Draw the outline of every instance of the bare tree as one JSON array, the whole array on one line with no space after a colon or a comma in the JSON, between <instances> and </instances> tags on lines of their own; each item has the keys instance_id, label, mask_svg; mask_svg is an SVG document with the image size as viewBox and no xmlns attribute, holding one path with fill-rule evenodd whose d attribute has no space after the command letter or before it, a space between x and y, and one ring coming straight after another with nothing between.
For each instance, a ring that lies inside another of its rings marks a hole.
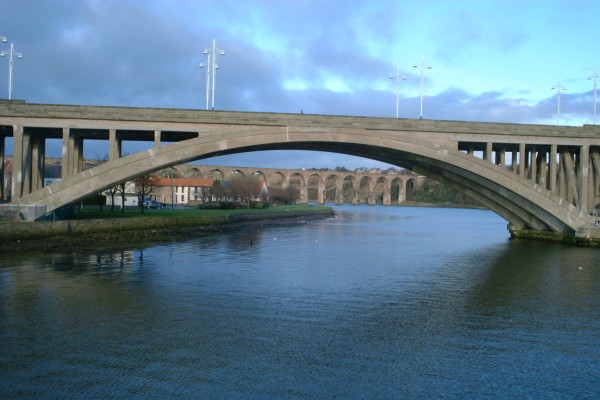
<instances>
[{"instance_id":1,"label":"bare tree","mask_svg":"<svg viewBox=\"0 0 600 400\"><path fill-rule=\"evenodd\" d=\"M293 204L299 199L300 195L299 189L291 185L281 189L269 189L270 197L275 201L281 202L287 205L289 204Z\"/></svg>"},{"instance_id":2,"label":"bare tree","mask_svg":"<svg viewBox=\"0 0 600 400\"><path fill-rule=\"evenodd\" d=\"M211 197L213 197L213 195L216 200L220 200L227 196L227 191L225 187L221 185L221 181L218 180L214 180L212 185L209 191Z\"/></svg>"},{"instance_id":3,"label":"bare tree","mask_svg":"<svg viewBox=\"0 0 600 400\"><path fill-rule=\"evenodd\" d=\"M130 193L134 191L135 187L135 183L130 181L120 182L117 186L116 185L117 191L120 195L121 201L121 213L124 213L125 209L125 205L126 197L129 190Z\"/></svg>"},{"instance_id":4,"label":"bare tree","mask_svg":"<svg viewBox=\"0 0 600 400\"><path fill-rule=\"evenodd\" d=\"M246 203L249 209L251 200L259 196L260 196L262 190L263 182L261 178L252 174L251 176L239 176L235 177L232 181L232 194L239 197L242 203Z\"/></svg>"},{"instance_id":5,"label":"bare tree","mask_svg":"<svg viewBox=\"0 0 600 400\"><path fill-rule=\"evenodd\" d=\"M116 195L119 190L119 185L111 187L108 190L111 200L111 206L110 211L112 212L114 211L115 203L115 199Z\"/></svg>"},{"instance_id":6,"label":"bare tree","mask_svg":"<svg viewBox=\"0 0 600 400\"><path fill-rule=\"evenodd\" d=\"M148 198L153 191L153 186L157 179L153 177L149 174L147 174L137 178L135 182L136 186L136 190L139 200L139 204L141 209L141 213L144 213L145 207L145 199Z\"/></svg>"}]
</instances>

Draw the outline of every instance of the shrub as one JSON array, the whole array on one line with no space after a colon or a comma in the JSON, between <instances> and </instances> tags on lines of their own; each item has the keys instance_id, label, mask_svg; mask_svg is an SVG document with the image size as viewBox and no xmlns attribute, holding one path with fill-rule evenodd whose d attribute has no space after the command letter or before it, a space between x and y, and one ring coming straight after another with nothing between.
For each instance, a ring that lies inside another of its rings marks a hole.
<instances>
[{"instance_id":1,"label":"shrub","mask_svg":"<svg viewBox=\"0 0 600 400\"><path fill-rule=\"evenodd\" d=\"M268 208L270 204L268 202L256 201L252 201L254 202L250 202L250 207L248 208L255 209L263 209Z\"/></svg>"},{"instance_id":2,"label":"shrub","mask_svg":"<svg viewBox=\"0 0 600 400\"><path fill-rule=\"evenodd\" d=\"M208 203L203 203L198 205L199 210L200 209L211 210L221 209L221 203L219 202L206 202Z\"/></svg>"}]
</instances>

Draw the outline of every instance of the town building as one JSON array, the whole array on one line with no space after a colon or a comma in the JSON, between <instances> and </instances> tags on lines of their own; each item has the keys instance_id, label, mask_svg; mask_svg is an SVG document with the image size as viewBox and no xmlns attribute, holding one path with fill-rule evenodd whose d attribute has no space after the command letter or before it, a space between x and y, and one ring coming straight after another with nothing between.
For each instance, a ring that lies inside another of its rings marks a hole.
<instances>
[{"instance_id":1,"label":"town building","mask_svg":"<svg viewBox=\"0 0 600 400\"><path fill-rule=\"evenodd\" d=\"M150 197L157 202L161 202L167 205L196 205L204 202L208 200L210 189L214 183L211 179L193 177L194 178L157 178L152 180L152 185L153 189Z\"/></svg>"}]
</instances>

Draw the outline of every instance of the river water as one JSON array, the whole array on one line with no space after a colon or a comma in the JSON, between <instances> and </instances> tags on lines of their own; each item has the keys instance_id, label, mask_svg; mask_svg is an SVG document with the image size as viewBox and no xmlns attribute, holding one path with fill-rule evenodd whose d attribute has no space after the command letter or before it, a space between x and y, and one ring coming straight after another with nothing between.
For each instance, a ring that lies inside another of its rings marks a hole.
<instances>
[{"instance_id":1,"label":"river water","mask_svg":"<svg viewBox=\"0 0 600 400\"><path fill-rule=\"evenodd\" d=\"M43 255L0 255L0 398L52 398L345 399L428 399L432 398L557 399L591 399L600 396L600 250L554 244L509 240L505 222L490 211L475 210L370 206L339 206L336 219L286 225L248 226L226 234L215 234L124 251Z\"/></svg>"}]
</instances>

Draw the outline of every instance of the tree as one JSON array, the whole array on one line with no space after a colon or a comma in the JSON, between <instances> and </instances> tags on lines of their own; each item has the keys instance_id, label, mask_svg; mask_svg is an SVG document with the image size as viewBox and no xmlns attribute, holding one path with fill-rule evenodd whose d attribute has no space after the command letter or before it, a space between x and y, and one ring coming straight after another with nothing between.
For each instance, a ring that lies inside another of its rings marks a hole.
<instances>
[{"instance_id":1,"label":"tree","mask_svg":"<svg viewBox=\"0 0 600 400\"><path fill-rule=\"evenodd\" d=\"M145 201L152 193L154 188L153 187L155 180L157 179L148 174L142 176L137 178L135 182L136 188L136 192L139 199L139 205L141 209L141 213L144 213L145 207Z\"/></svg>"},{"instance_id":2,"label":"tree","mask_svg":"<svg viewBox=\"0 0 600 400\"><path fill-rule=\"evenodd\" d=\"M263 182L260 177L255 175L249 176L236 176L232 181L232 194L235 196L239 196L241 202L247 204L248 208L250 207L250 201L254 198L260 196L263 186Z\"/></svg>"},{"instance_id":3,"label":"tree","mask_svg":"<svg viewBox=\"0 0 600 400\"><path fill-rule=\"evenodd\" d=\"M227 196L227 191L225 187L221 185L221 181L217 180L214 180L212 186L209 191L210 195L215 197L216 200L219 200Z\"/></svg>"},{"instance_id":4,"label":"tree","mask_svg":"<svg viewBox=\"0 0 600 400\"><path fill-rule=\"evenodd\" d=\"M334 171L339 172L351 172L350 170L343 166L336 166L334 170Z\"/></svg>"},{"instance_id":5,"label":"tree","mask_svg":"<svg viewBox=\"0 0 600 400\"><path fill-rule=\"evenodd\" d=\"M286 205L290 204L294 204L300 197L300 193L297 187L292 186L288 186L282 189L276 188L278 189L270 189L270 195L271 199L277 202L280 202Z\"/></svg>"},{"instance_id":6,"label":"tree","mask_svg":"<svg viewBox=\"0 0 600 400\"><path fill-rule=\"evenodd\" d=\"M108 190L111 200L111 206L110 211L112 212L114 211L115 203L115 196L119 189L119 187L117 184L116 186L110 187Z\"/></svg>"},{"instance_id":7,"label":"tree","mask_svg":"<svg viewBox=\"0 0 600 400\"><path fill-rule=\"evenodd\" d=\"M121 213L124 213L125 209L125 203L127 192L129 191L130 193L134 191L135 187L135 183L130 181L129 182L125 181L127 182L122 182L117 185L117 191L120 195L121 199Z\"/></svg>"}]
</instances>

